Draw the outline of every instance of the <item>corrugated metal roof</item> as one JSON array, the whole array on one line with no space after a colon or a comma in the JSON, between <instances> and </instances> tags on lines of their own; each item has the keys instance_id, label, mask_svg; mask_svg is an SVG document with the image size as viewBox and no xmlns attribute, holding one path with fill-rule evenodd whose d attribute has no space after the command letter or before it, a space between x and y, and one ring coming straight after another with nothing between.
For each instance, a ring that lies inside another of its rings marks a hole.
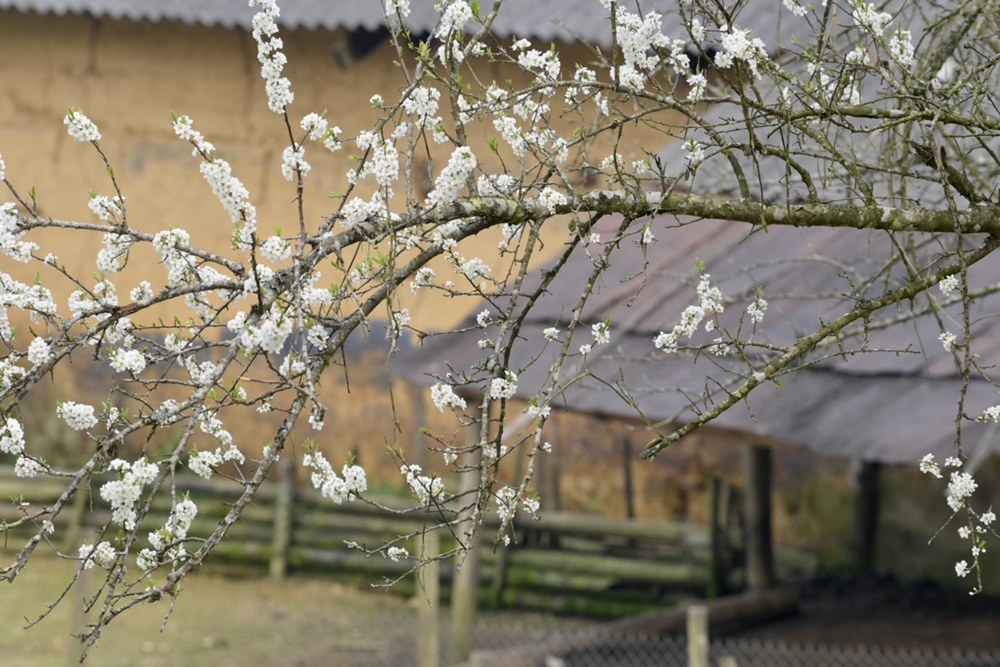
<instances>
[{"instance_id":1,"label":"corrugated metal roof","mask_svg":"<svg viewBox=\"0 0 1000 667\"><path fill-rule=\"evenodd\" d=\"M242 0L0 0L0 8L59 14L88 14L135 20L168 20L194 24L249 28L255 11ZM577 39L606 46L611 42L611 29L607 13L597 0L505 0L492 31L499 36L533 37L538 39L573 41ZM383 3L378 0L280 0L280 23L286 27L316 29L357 28L376 29L384 24ZM782 8L781 0L755 0L752 14L744 12L745 21L770 43L788 41L798 22L790 13ZM433 8L441 0L411 0L411 13L406 22L416 32L429 31L434 27L440 14ZM684 38L677 14L677 0L643 0L641 5L643 13L655 9L664 15L663 25L666 33L675 38Z\"/></svg>"},{"instance_id":2,"label":"corrugated metal roof","mask_svg":"<svg viewBox=\"0 0 1000 667\"><path fill-rule=\"evenodd\" d=\"M654 348L653 337L677 324L685 307L696 301L695 288L699 276L692 259L699 258L729 301L719 321L722 327L735 332L759 284L769 304L764 321L752 339L758 343L784 346L850 308L855 286L873 283L858 296L871 296L907 279L902 272L883 270L891 242L885 233L847 229L772 228L751 232L746 224L707 220L686 226L668 215L652 222L657 241L649 251L650 263L644 277L636 274L645 262L640 249L626 242L611 255L611 264L589 302L572 347L592 341L588 325L610 316L614 337L609 345L595 347L584 367L598 379L587 377L570 385L555 404L588 413L632 418L637 414L607 383L620 385L651 420L689 421L704 406L691 403L710 387L716 399L725 393L713 383L730 379L725 370L740 367L736 361L710 355L665 355ZM952 358L937 340L940 329L932 316L880 328L875 324L908 311L908 304L880 312L869 322L864 353L837 357L838 345L827 345L810 358L816 365L781 378L781 387L770 384L754 389L748 402L723 413L712 425L804 445L829 455L854 456L888 462L914 462L926 453L953 454L955 408L959 389ZM510 368L519 374L519 397L525 400L542 386L557 349L540 334L549 325L565 329L573 306L593 266L582 257L568 263L533 309L513 349ZM437 336L399 363L398 372L430 385L432 376L474 367L489 355L477 346L484 333L470 319L471 331ZM984 365L1000 364L1000 317L999 295L977 299L972 312L976 336L973 347ZM998 402L997 388L975 377L964 408L970 415ZM1000 258L989 258L969 269L971 288L1000 283ZM967 424L964 433L973 443L984 430L980 424ZM717 334L698 332L692 343L709 344ZM562 380L577 376L582 368L568 364ZM861 347L859 338L842 342L846 351ZM605 238L617 220L601 222ZM748 338L748 319L744 319L742 339ZM957 317L957 304L945 309ZM930 242L930 238L917 236L915 243ZM532 273L535 286L542 273Z\"/></svg>"}]
</instances>

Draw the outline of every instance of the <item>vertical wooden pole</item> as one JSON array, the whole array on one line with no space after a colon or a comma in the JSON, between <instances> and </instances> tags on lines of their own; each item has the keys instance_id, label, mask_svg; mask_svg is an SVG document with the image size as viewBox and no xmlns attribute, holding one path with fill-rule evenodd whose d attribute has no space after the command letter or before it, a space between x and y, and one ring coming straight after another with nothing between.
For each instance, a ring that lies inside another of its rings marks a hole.
<instances>
[{"instance_id":1,"label":"vertical wooden pole","mask_svg":"<svg viewBox=\"0 0 1000 667\"><path fill-rule=\"evenodd\" d=\"M874 569L880 494L879 487L881 463L874 461L856 461L854 475L854 489L851 546L851 557L853 569L859 574L869 573Z\"/></svg>"},{"instance_id":2,"label":"vertical wooden pole","mask_svg":"<svg viewBox=\"0 0 1000 667\"><path fill-rule=\"evenodd\" d=\"M426 425L425 408L423 393L425 388L414 383L408 383L412 414L411 414L413 449L409 457L411 461L426 470L428 457L424 434L421 429Z\"/></svg>"},{"instance_id":3,"label":"vertical wooden pole","mask_svg":"<svg viewBox=\"0 0 1000 667\"><path fill-rule=\"evenodd\" d=\"M452 585L451 606L451 639L449 651L449 664L459 664L467 661L472 647L473 633L476 621L480 572L480 553L478 531L473 535L473 514L475 510L476 495L481 479L481 449L477 447L471 452L464 455L466 466L471 470L463 475L460 490L463 504L469 506L462 510L462 519L457 526L456 535L462 541L468 540L470 546L463 556L460 555ZM470 443L478 443L480 432L478 428L470 428Z\"/></svg>"},{"instance_id":4,"label":"vertical wooden pole","mask_svg":"<svg viewBox=\"0 0 1000 667\"><path fill-rule=\"evenodd\" d=\"M688 667L709 667L708 611L707 607L700 605L692 605L687 608L687 633Z\"/></svg>"},{"instance_id":5,"label":"vertical wooden pole","mask_svg":"<svg viewBox=\"0 0 1000 667\"><path fill-rule=\"evenodd\" d=\"M621 437L621 443L623 459L623 487L626 517L630 520L635 518L634 498L632 468L632 459L631 440L627 433Z\"/></svg>"},{"instance_id":6,"label":"vertical wooden pole","mask_svg":"<svg viewBox=\"0 0 1000 667\"><path fill-rule=\"evenodd\" d=\"M291 529L294 494L294 463L290 454L285 454L278 463L279 475L277 495L275 500L272 542L272 550L269 568L271 579L278 581L283 580L287 574L288 562L288 557L291 541Z\"/></svg>"},{"instance_id":7,"label":"vertical wooden pole","mask_svg":"<svg viewBox=\"0 0 1000 667\"><path fill-rule=\"evenodd\" d=\"M771 515L771 449L765 446L748 444L742 450L742 463L747 521L746 552L747 586L752 591L764 590L773 586L774 574Z\"/></svg>"},{"instance_id":8,"label":"vertical wooden pole","mask_svg":"<svg viewBox=\"0 0 1000 667\"><path fill-rule=\"evenodd\" d=\"M545 461L545 477L541 502L544 510L551 512L556 512L560 510L560 486L559 481L560 471L558 462L560 457L559 438L559 429L554 415L547 421L546 426L548 433L548 440L552 446L551 452L541 454Z\"/></svg>"},{"instance_id":9,"label":"vertical wooden pole","mask_svg":"<svg viewBox=\"0 0 1000 667\"><path fill-rule=\"evenodd\" d=\"M710 599L725 594L725 586L723 572L723 547L724 533L720 526L722 522L721 518L722 512L722 481L715 476L711 481L710 510L710 565L708 589L706 597Z\"/></svg>"},{"instance_id":10,"label":"vertical wooden pole","mask_svg":"<svg viewBox=\"0 0 1000 667\"><path fill-rule=\"evenodd\" d=\"M89 479L87 479L87 484L81 483L76 492L72 505L69 524L66 531L62 546L62 551L72 555L81 544L81 539L80 537L85 516L90 492L89 483Z\"/></svg>"},{"instance_id":11,"label":"vertical wooden pole","mask_svg":"<svg viewBox=\"0 0 1000 667\"><path fill-rule=\"evenodd\" d=\"M418 603L419 628L417 640L418 648L418 667L438 667L440 662L439 636L440 572L440 564L437 558L440 551L438 532L433 530L422 533L418 540L419 548L418 558L421 565L417 572L417 589Z\"/></svg>"}]
</instances>

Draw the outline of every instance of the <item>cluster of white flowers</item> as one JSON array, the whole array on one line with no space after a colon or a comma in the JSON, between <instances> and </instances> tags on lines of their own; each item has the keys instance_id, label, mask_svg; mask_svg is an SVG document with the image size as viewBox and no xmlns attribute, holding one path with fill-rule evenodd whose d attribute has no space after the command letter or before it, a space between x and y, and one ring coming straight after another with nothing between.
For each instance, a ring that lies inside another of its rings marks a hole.
<instances>
[{"instance_id":1,"label":"cluster of white flowers","mask_svg":"<svg viewBox=\"0 0 1000 667\"><path fill-rule=\"evenodd\" d=\"M540 506L540 504L537 498L525 498L519 499L517 489L509 486L505 486L496 493L497 512L501 522L506 523L513 519L519 505L523 509L532 517L536 516ZM505 536L504 540L505 544L509 544L509 537Z\"/></svg>"},{"instance_id":2,"label":"cluster of white flowers","mask_svg":"<svg viewBox=\"0 0 1000 667\"><path fill-rule=\"evenodd\" d=\"M957 339L955 334L947 331L941 333L938 338L942 345L943 349L947 352L951 352L954 348Z\"/></svg>"},{"instance_id":3,"label":"cluster of white flowers","mask_svg":"<svg viewBox=\"0 0 1000 667\"><path fill-rule=\"evenodd\" d=\"M678 342L682 336L690 338L694 335L707 314L723 312L724 308L721 291L710 283L710 274L703 274L697 289L700 304L687 307L681 317L681 322L669 332L660 332L654 339L654 344L656 348L669 353L677 352ZM715 320L709 320L706 324L706 332L715 329Z\"/></svg>"},{"instance_id":4,"label":"cluster of white flowers","mask_svg":"<svg viewBox=\"0 0 1000 667\"><path fill-rule=\"evenodd\" d=\"M981 514L972 509L971 498L978 486L971 474L957 470L964 464L958 457L947 457L943 467L955 469L950 474L946 495L948 507L956 514L964 509L967 521L956 530L960 538L969 542L973 562L971 567L966 560L957 561L955 568L957 577L965 577L971 572L980 568L979 557L986 553L985 538L987 532L996 532L990 527L997 519L992 507ZM922 472L938 478L943 478L941 467L934 460L934 455L928 453L920 462L919 467ZM978 586L971 594L980 592Z\"/></svg>"},{"instance_id":5,"label":"cluster of white flowers","mask_svg":"<svg viewBox=\"0 0 1000 667\"><path fill-rule=\"evenodd\" d=\"M553 83L559 79L561 64L558 54L551 49L544 52L535 49L528 49L518 54L518 63L524 69L537 75L540 82Z\"/></svg>"},{"instance_id":6,"label":"cluster of white flowers","mask_svg":"<svg viewBox=\"0 0 1000 667\"><path fill-rule=\"evenodd\" d=\"M187 245L190 240L189 234L183 229L177 228L158 232L154 237L152 243L154 248L160 255L163 264L167 267L168 275L167 286L175 286L184 282L193 272L193 263L188 259L187 255L178 249L177 245Z\"/></svg>"},{"instance_id":7,"label":"cluster of white flowers","mask_svg":"<svg viewBox=\"0 0 1000 667\"><path fill-rule=\"evenodd\" d=\"M644 17L627 11L621 4L614 4L617 44L623 59L613 76L624 89L636 92L643 90L647 77L659 64L658 50L670 48L670 40L663 34L661 26L662 18L658 12L650 11ZM611 9L612 5L601 0L607 9ZM686 61L681 68L687 66Z\"/></svg>"},{"instance_id":8,"label":"cluster of white flowers","mask_svg":"<svg viewBox=\"0 0 1000 667\"><path fill-rule=\"evenodd\" d=\"M959 288L960 282L959 276L954 274L945 277L939 281L938 286L943 296L948 296Z\"/></svg>"},{"instance_id":9,"label":"cluster of white flowers","mask_svg":"<svg viewBox=\"0 0 1000 667\"><path fill-rule=\"evenodd\" d=\"M555 213L558 207L565 206L568 202L568 198L563 194L549 187L543 189L538 198L539 205L544 209L550 213Z\"/></svg>"},{"instance_id":10,"label":"cluster of white flowers","mask_svg":"<svg viewBox=\"0 0 1000 667\"><path fill-rule=\"evenodd\" d=\"M220 446L213 451L193 451L189 457L188 462L189 469L196 474L206 479L210 479L216 467L224 462L235 461L241 465L245 462L245 457L235 445L230 444L224 448Z\"/></svg>"},{"instance_id":11,"label":"cluster of white flowers","mask_svg":"<svg viewBox=\"0 0 1000 667\"><path fill-rule=\"evenodd\" d=\"M705 146L701 143L693 139L689 139L684 142L685 160L692 168L696 167L704 161L705 157Z\"/></svg>"},{"instance_id":12,"label":"cluster of white flowers","mask_svg":"<svg viewBox=\"0 0 1000 667\"><path fill-rule=\"evenodd\" d=\"M58 417L62 418L70 428L77 430L86 430L95 426L98 422L93 406L67 401L58 404L56 413Z\"/></svg>"},{"instance_id":13,"label":"cluster of white flowers","mask_svg":"<svg viewBox=\"0 0 1000 667\"><path fill-rule=\"evenodd\" d=\"M381 191L376 191L370 200L366 200L360 197L354 197L343 206L341 213L341 223L343 227L349 229L361 223L372 219L383 218L389 214L386 202Z\"/></svg>"},{"instance_id":14,"label":"cluster of white flowers","mask_svg":"<svg viewBox=\"0 0 1000 667\"><path fill-rule=\"evenodd\" d=\"M32 251L38 248L36 243L20 241L25 232L19 228L16 204L8 202L0 205L0 252L22 263L26 263L30 260Z\"/></svg>"},{"instance_id":15,"label":"cluster of white flowers","mask_svg":"<svg viewBox=\"0 0 1000 667\"><path fill-rule=\"evenodd\" d=\"M288 58L282 53L283 41L277 36L278 28L276 20L280 12L275 0L250 0L250 6L260 6L262 10L253 17L253 36L258 45L258 59L261 64L261 74L265 81L265 89L268 99L268 106L274 113L283 114L287 105L292 103L294 96L290 89L290 81L281 75Z\"/></svg>"},{"instance_id":16,"label":"cluster of white flowers","mask_svg":"<svg viewBox=\"0 0 1000 667\"><path fill-rule=\"evenodd\" d=\"M28 360L34 365L41 365L46 363L51 359L52 355L50 348L46 340L40 337L36 337L28 347Z\"/></svg>"},{"instance_id":17,"label":"cluster of white flowers","mask_svg":"<svg viewBox=\"0 0 1000 667\"><path fill-rule=\"evenodd\" d=\"M0 452L13 455L18 455L22 453L25 445L23 428L20 422L16 419L12 417L5 417L0 432Z\"/></svg>"},{"instance_id":18,"label":"cluster of white flowers","mask_svg":"<svg viewBox=\"0 0 1000 667\"><path fill-rule=\"evenodd\" d=\"M755 324L762 322L766 310L768 306L767 301L758 295L755 300L749 304L746 311L752 323Z\"/></svg>"},{"instance_id":19,"label":"cluster of white flowers","mask_svg":"<svg viewBox=\"0 0 1000 667\"><path fill-rule=\"evenodd\" d=\"M121 222L123 217L124 205L123 199L117 195L111 198L101 195L95 195L88 201L88 206L93 213L100 219L105 222L113 224Z\"/></svg>"},{"instance_id":20,"label":"cluster of white flowers","mask_svg":"<svg viewBox=\"0 0 1000 667\"><path fill-rule=\"evenodd\" d=\"M128 350L119 348L114 350L111 354L110 359L110 366L117 372L128 372L134 375L141 373L146 367L147 363L144 355L140 350L132 349Z\"/></svg>"},{"instance_id":21,"label":"cluster of white flowers","mask_svg":"<svg viewBox=\"0 0 1000 667\"><path fill-rule=\"evenodd\" d=\"M386 554L391 561L398 562L399 560L409 558L410 554L406 548L393 546L387 549Z\"/></svg>"},{"instance_id":22,"label":"cluster of white flowers","mask_svg":"<svg viewBox=\"0 0 1000 667\"><path fill-rule=\"evenodd\" d=\"M915 52L912 42L912 35L910 31L899 28L891 38L889 42L889 46L890 52L893 58L902 68L907 69L913 64Z\"/></svg>"},{"instance_id":23,"label":"cluster of white flowers","mask_svg":"<svg viewBox=\"0 0 1000 667\"><path fill-rule=\"evenodd\" d=\"M723 30L720 39L721 52L716 55L714 61L716 66L723 69L731 67L738 59L745 63L756 78L761 76L758 70L758 66L766 63L769 59L763 41L758 38L751 39L749 30L743 30L733 25Z\"/></svg>"},{"instance_id":24,"label":"cluster of white flowers","mask_svg":"<svg viewBox=\"0 0 1000 667\"><path fill-rule=\"evenodd\" d=\"M279 236L271 236L260 245L260 250L266 259L272 262L278 262L287 259L291 253L291 248L290 244Z\"/></svg>"},{"instance_id":25,"label":"cluster of white flowers","mask_svg":"<svg viewBox=\"0 0 1000 667\"><path fill-rule=\"evenodd\" d=\"M591 329L596 345L606 344L610 342L610 321L605 320L605 321L598 322L592 325Z\"/></svg>"},{"instance_id":26,"label":"cluster of white flowers","mask_svg":"<svg viewBox=\"0 0 1000 667\"><path fill-rule=\"evenodd\" d=\"M448 163L435 181L434 189L427 195L427 202L429 206L446 205L455 200L461 188L465 186L466 181L477 165L477 160L471 149L465 145L455 149L449 159Z\"/></svg>"},{"instance_id":27,"label":"cluster of white flowers","mask_svg":"<svg viewBox=\"0 0 1000 667\"><path fill-rule=\"evenodd\" d=\"M435 88L420 86L414 89L402 104L404 111L414 117L414 125L418 130L427 126L434 127L442 120L437 114L439 106L440 91Z\"/></svg>"},{"instance_id":28,"label":"cluster of white flowers","mask_svg":"<svg viewBox=\"0 0 1000 667\"><path fill-rule=\"evenodd\" d=\"M687 99L692 102L697 102L703 99L707 89L708 81L706 77L700 73L691 73L686 77L689 88Z\"/></svg>"},{"instance_id":29,"label":"cluster of white flowers","mask_svg":"<svg viewBox=\"0 0 1000 667\"><path fill-rule=\"evenodd\" d=\"M548 327L542 331L542 334L547 340L552 341L556 340L558 338L560 331L557 327Z\"/></svg>"},{"instance_id":30,"label":"cluster of white flowers","mask_svg":"<svg viewBox=\"0 0 1000 667\"><path fill-rule=\"evenodd\" d=\"M78 555L79 559L84 561L83 568L88 570L93 568L95 564L105 569L110 568L116 559L117 553L110 543L106 541L102 541L95 546L85 541L78 550Z\"/></svg>"},{"instance_id":31,"label":"cluster of white flowers","mask_svg":"<svg viewBox=\"0 0 1000 667\"><path fill-rule=\"evenodd\" d=\"M69 112L64 119L64 124L67 126L69 135L74 139L81 142L89 142L101 140L101 135L96 125L80 111L70 108Z\"/></svg>"},{"instance_id":32,"label":"cluster of white flowers","mask_svg":"<svg viewBox=\"0 0 1000 667\"><path fill-rule=\"evenodd\" d=\"M464 410L467 406L466 401L455 393L453 387L449 384L438 382L431 387L431 396L433 404L442 412L447 408L461 409Z\"/></svg>"},{"instance_id":33,"label":"cluster of white flowers","mask_svg":"<svg viewBox=\"0 0 1000 667\"><path fill-rule=\"evenodd\" d=\"M281 173L287 181L295 180L297 176L304 178L311 170L309 163L305 161L304 156L305 150L303 146L288 146L284 148L282 155Z\"/></svg>"},{"instance_id":34,"label":"cluster of white flowers","mask_svg":"<svg viewBox=\"0 0 1000 667\"><path fill-rule=\"evenodd\" d=\"M784 6L796 16L801 17L805 16L806 12L806 7L799 4L798 0L783 0Z\"/></svg>"},{"instance_id":35,"label":"cluster of white flowers","mask_svg":"<svg viewBox=\"0 0 1000 667\"><path fill-rule=\"evenodd\" d=\"M386 14L390 16L397 13L401 16L404 17L408 16L410 12L410 0L385 0L385 8Z\"/></svg>"},{"instance_id":36,"label":"cluster of white flowers","mask_svg":"<svg viewBox=\"0 0 1000 667\"><path fill-rule=\"evenodd\" d=\"M15 476L21 478L31 478L35 477L45 469L45 465L41 462L37 460L21 454L15 463Z\"/></svg>"},{"instance_id":37,"label":"cluster of white flowers","mask_svg":"<svg viewBox=\"0 0 1000 667\"><path fill-rule=\"evenodd\" d=\"M531 420L539 417L546 419L551 415L551 406L543 403L541 405L537 396L533 396L530 400L526 413Z\"/></svg>"},{"instance_id":38,"label":"cluster of white flowers","mask_svg":"<svg viewBox=\"0 0 1000 667\"><path fill-rule=\"evenodd\" d=\"M354 500L367 490L367 481L365 471L359 466L345 463L339 477L321 452L315 451L306 454L303 459L303 466L312 469L311 482L314 488L320 491L323 496L330 499L337 504L342 504L345 500L349 502Z\"/></svg>"},{"instance_id":39,"label":"cluster of white flowers","mask_svg":"<svg viewBox=\"0 0 1000 667\"><path fill-rule=\"evenodd\" d=\"M410 283L411 293L416 294L419 288L432 285L435 274L434 270L429 267L422 267L414 274L414 278Z\"/></svg>"},{"instance_id":40,"label":"cluster of white flowers","mask_svg":"<svg viewBox=\"0 0 1000 667\"><path fill-rule=\"evenodd\" d=\"M252 235L256 230L256 210L249 200L249 192L239 179L233 175L230 165L224 160L217 158L211 161L202 162L199 166L200 171L214 193L219 199L234 224L242 221L238 243L239 249L246 250L252 247Z\"/></svg>"},{"instance_id":41,"label":"cluster of white flowers","mask_svg":"<svg viewBox=\"0 0 1000 667\"><path fill-rule=\"evenodd\" d=\"M136 517L135 506L141 494L143 487L154 481L159 471L158 464L147 461L144 457L131 464L122 459L116 459L110 463L109 469L118 472L119 479L106 482L100 489L100 497L110 504L112 509L112 521L120 524L128 531L134 530L136 526Z\"/></svg>"},{"instance_id":42,"label":"cluster of white flowers","mask_svg":"<svg viewBox=\"0 0 1000 667\"><path fill-rule=\"evenodd\" d=\"M878 11L874 4L864 2L864 0L854 0L852 14L858 26L866 30L876 37L882 37L886 26L893 18L890 14Z\"/></svg>"},{"instance_id":43,"label":"cluster of white flowers","mask_svg":"<svg viewBox=\"0 0 1000 667\"><path fill-rule=\"evenodd\" d=\"M491 399L498 400L509 399L513 397L517 389L517 376L514 372L507 370L502 378L493 378L490 384L489 394Z\"/></svg>"},{"instance_id":44,"label":"cluster of white flowers","mask_svg":"<svg viewBox=\"0 0 1000 667\"><path fill-rule=\"evenodd\" d=\"M119 263L119 258L125 255L133 243L133 239L126 234L108 233L103 236L103 246L98 253L97 260L97 266L100 271L104 273L115 273L120 271L121 267Z\"/></svg>"},{"instance_id":45,"label":"cluster of white flowers","mask_svg":"<svg viewBox=\"0 0 1000 667\"><path fill-rule=\"evenodd\" d=\"M421 475L422 469L418 464L402 465L400 471L405 478L410 489L420 504L426 506L432 502L437 502L443 499L444 491L444 483L440 478Z\"/></svg>"},{"instance_id":46,"label":"cluster of white flowers","mask_svg":"<svg viewBox=\"0 0 1000 667\"><path fill-rule=\"evenodd\" d=\"M440 39L447 40L453 31L461 31L464 25L473 18L473 13L469 4L464 0L453 0L446 8L442 14L441 18L435 31L435 36Z\"/></svg>"}]
</instances>

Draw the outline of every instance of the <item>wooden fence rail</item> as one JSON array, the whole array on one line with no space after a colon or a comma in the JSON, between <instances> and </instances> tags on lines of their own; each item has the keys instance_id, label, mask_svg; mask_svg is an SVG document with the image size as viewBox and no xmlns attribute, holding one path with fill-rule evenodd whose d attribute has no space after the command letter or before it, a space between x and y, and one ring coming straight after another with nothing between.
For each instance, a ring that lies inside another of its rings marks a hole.
<instances>
[{"instance_id":1,"label":"wooden fence rail","mask_svg":"<svg viewBox=\"0 0 1000 667\"><path fill-rule=\"evenodd\" d=\"M704 594L717 561L712 555L712 537L724 532L729 549L739 551L739 535L692 524L604 518L548 511L535 521L525 520L515 523L515 543L505 552L483 541L481 599L490 604L609 616L649 609L673 601L678 594ZM398 498L378 498L378 503L404 512L395 514L361 502L334 505L314 491L279 482L265 484L223 541L206 562L206 566L248 569L280 577L290 570L321 573L345 580L369 583L400 577L412 568L413 561L396 562L346 547L349 540L372 547L401 535L417 532L431 520L423 511L404 511L410 505ZM188 494L200 510L189 534L207 534L225 514L242 489L229 480L178 476L177 494ZM15 477L11 466L0 466L0 522L15 520L22 515L13 500L25 500L34 508L52 503L64 488L57 479L41 478L26 480ZM96 491L103 480L97 479L83 501L63 512L55 521L57 533L74 539L67 552L110 520L110 511ZM156 498L140 529L153 531L166 523L170 511L169 498ZM445 563L439 568L442 593L448 593L454 568ZM396 586L402 594L414 591L414 583L408 578ZM28 534L19 529L8 536L8 549L16 546L16 536ZM495 517L487 521L485 537L500 526ZM448 535L441 535L440 550L454 546ZM420 544L404 544L412 554L420 554ZM733 570L723 576L735 578Z\"/></svg>"}]
</instances>

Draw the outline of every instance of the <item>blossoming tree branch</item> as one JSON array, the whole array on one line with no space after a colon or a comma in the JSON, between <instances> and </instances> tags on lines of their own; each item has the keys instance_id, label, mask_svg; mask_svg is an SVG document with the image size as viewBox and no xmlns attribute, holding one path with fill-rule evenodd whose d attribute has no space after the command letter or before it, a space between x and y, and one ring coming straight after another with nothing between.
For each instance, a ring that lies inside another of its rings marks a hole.
<instances>
[{"instance_id":1,"label":"blossoming tree branch","mask_svg":"<svg viewBox=\"0 0 1000 667\"><path fill-rule=\"evenodd\" d=\"M65 115L66 132L81 144L79 158L102 162L108 177L103 191L90 193L91 220L52 220L18 180L18 164L0 165L9 200L0 206L0 247L8 261L48 267L74 286L67 303L57 302L44 280L28 284L0 272L0 451L15 457L18 476L59 478L66 488L52 505L19 504L20 516L0 530L31 527L33 535L0 570L12 583L40 547L105 574L96 620L82 639L91 644L117 615L140 603L170 595L227 535L280 458L294 455L291 429L301 422L321 433L327 411L316 388L371 317L387 317L392 340L404 335L411 318L399 295L424 290L482 299L494 306L477 317L482 358L437 380L430 391L434 405L474 438L435 432L433 448L451 468L476 476L475 488L464 496L395 451L415 503L435 513L429 529L453 530L460 516L472 523L457 535L460 554L488 511L499 512L504 537L515 514L539 509L531 487L532 466L510 485L499 472L515 451L532 461L552 447L541 434L556 399L624 322L582 322L588 299L624 245L653 259L675 230L714 220L741 225L748 236L786 227L856 230L888 239L875 268L830 289L840 305L788 339L767 342L769 286L729 296L712 280L716 267L689 256L699 278L684 287L690 305L646 344L653 355L716 358L718 377L689 399L698 413L682 423L648 420L651 435L644 459L731 409L745 409L755 389L827 358L877 352L866 343L870 333L894 322L934 318L957 377L994 377L973 351L973 302L996 291L969 278L1000 247L1000 200L998 194L996 2L981 0L956 8L890 1L885 11L861 0L783 1L782 20L799 27L788 43L767 43L758 35L749 3L681 0L667 17L611 0L593 0L592 12L604 12L611 49L595 48L587 62L565 62L556 50L490 32L505 2L442 0L436 28L421 39L407 31L410 0L384 0L385 19L398 57L399 87L368 100L382 115L374 126L350 135L338 126L337 110L297 109L274 0L255 0L253 31L267 103L289 140L275 168L286 178L298 211L274 235L259 227L253 193L192 119L179 109L172 126L233 229L229 248L198 248L181 226L142 230L129 218L129 199L102 147L112 141L78 108ZM107 396L92 402L60 401L54 417L87 436L92 454L76 469L61 468L35 452L18 406L48 375L73 357L104 368ZM527 368L510 365L530 311L561 270L581 259L590 267L564 322L541 333L556 358L535 387L518 387ZM975 570L994 516L971 502L976 483L960 467L963 423L1000 419L1000 406L969 415L962 390L955 397L956 448L948 499L973 553L955 569L961 577ZM97 475L103 475L95 502L111 509L102 539L62 554L51 537L55 520ZM226 474L240 496L211 533L191 534L198 506L175 492L175 477L188 471L205 478ZM308 449L298 461L310 471L312 484L334 503L366 500L366 471L351 461L337 468L317 449ZM103 238L93 277L70 274L32 235L47 228ZM321 215L305 208L312 153L342 153L349 186ZM254 461L226 424L254 413L279 412L281 424L258 443ZM544 227L569 224L555 262L535 281L529 269ZM638 124L662 133L660 144L628 158L616 150L622 129ZM462 240L499 228L504 240L490 256L465 256ZM137 530L156 496L172 499L167 524L146 535ZM526 85L488 79L489 64L500 61L524 71ZM129 261L148 248L160 261L139 280ZM430 145L447 147L447 163L426 165ZM167 429L177 434L168 449L152 445L154 432ZM489 151L476 153L468 137L486 132ZM394 559L410 555L397 542L378 548ZM176 314L172 323L148 315L164 305ZM532 397L523 413L512 400L519 391ZM655 152L668 145L680 147L670 161ZM460 455L479 452L474 464L458 464ZM922 469L942 475L931 458ZM444 259L448 275L429 264Z\"/></svg>"}]
</instances>

